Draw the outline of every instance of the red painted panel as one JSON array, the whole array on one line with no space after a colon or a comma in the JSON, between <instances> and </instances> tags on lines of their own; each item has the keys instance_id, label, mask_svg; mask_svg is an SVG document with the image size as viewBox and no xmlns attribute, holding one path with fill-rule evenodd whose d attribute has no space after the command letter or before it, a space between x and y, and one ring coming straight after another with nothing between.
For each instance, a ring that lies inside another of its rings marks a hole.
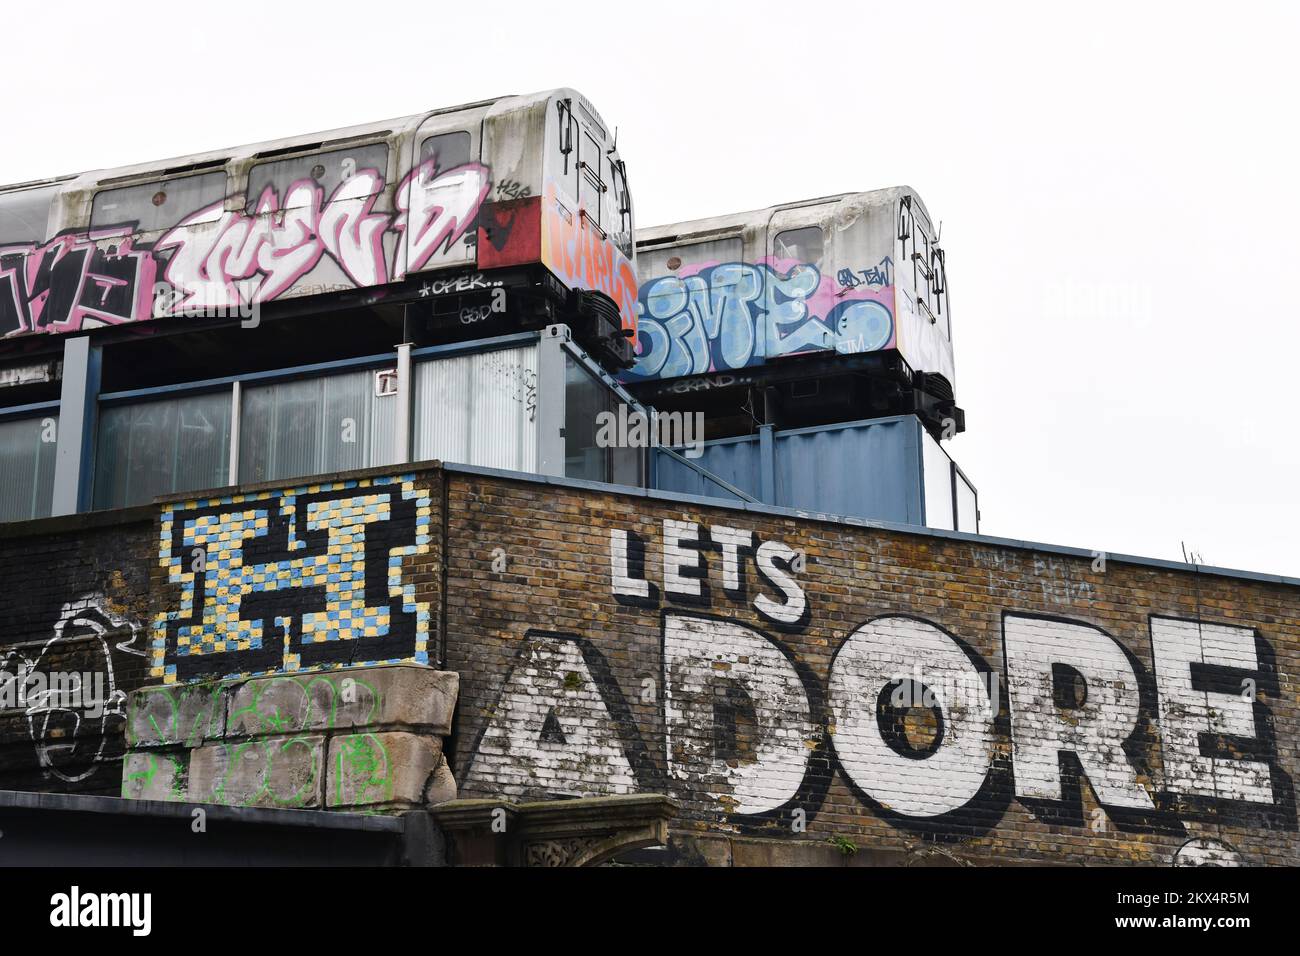
<instances>
[{"instance_id":1,"label":"red painted panel","mask_svg":"<svg viewBox=\"0 0 1300 956\"><path fill-rule=\"evenodd\" d=\"M477 263L480 269L486 269L540 262L541 246L540 237L541 197L527 197L521 199L485 204L480 215L478 228Z\"/></svg>"}]
</instances>

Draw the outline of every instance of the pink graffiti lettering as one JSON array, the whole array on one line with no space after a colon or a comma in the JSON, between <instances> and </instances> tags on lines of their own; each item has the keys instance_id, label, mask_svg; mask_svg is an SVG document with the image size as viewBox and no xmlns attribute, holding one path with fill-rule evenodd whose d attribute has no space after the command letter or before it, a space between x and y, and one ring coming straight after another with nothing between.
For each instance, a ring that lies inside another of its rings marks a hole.
<instances>
[{"instance_id":1,"label":"pink graffiti lettering","mask_svg":"<svg viewBox=\"0 0 1300 956\"><path fill-rule=\"evenodd\" d=\"M149 251L133 247L129 227L65 234L46 243L0 247L0 336L36 332L61 333L132 321L141 313L148 315L156 265Z\"/></svg>"},{"instance_id":2,"label":"pink graffiti lettering","mask_svg":"<svg viewBox=\"0 0 1300 956\"><path fill-rule=\"evenodd\" d=\"M327 199L315 180L293 182L282 197L268 185L248 211L227 211L220 202L192 212L150 247L133 247L131 225L64 235L44 244L0 248L0 336L39 332L68 332L91 326L251 305L275 299L293 291L308 295L322 283L299 284L328 257L355 287L372 286L400 279L448 253L473 225L491 186L488 167L471 162L440 173L433 158L412 170L397 186L393 214L373 209L385 187L381 171L363 168L342 182ZM171 290L155 298L154 280L160 269ZM332 281L330 288L348 287Z\"/></svg>"},{"instance_id":3,"label":"pink graffiti lettering","mask_svg":"<svg viewBox=\"0 0 1300 956\"><path fill-rule=\"evenodd\" d=\"M414 169L398 185L396 201L398 212L393 228L402 232L405 240L399 244L393 277L400 280L407 272L420 270L439 249L448 250L475 220L479 208L490 188L488 168L478 163L467 163L436 175L435 159L429 159Z\"/></svg>"}]
</instances>

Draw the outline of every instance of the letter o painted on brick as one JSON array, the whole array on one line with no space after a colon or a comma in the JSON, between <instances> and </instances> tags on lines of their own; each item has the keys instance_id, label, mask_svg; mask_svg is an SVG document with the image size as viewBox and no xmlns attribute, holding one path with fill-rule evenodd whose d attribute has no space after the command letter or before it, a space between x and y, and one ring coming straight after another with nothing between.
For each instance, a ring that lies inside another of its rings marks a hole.
<instances>
[{"instance_id":1,"label":"letter o painted on brick","mask_svg":"<svg viewBox=\"0 0 1300 956\"><path fill-rule=\"evenodd\" d=\"M930 623L907 617L883 617L867 623L850 635L836 652L830 671L828 702L833 744L841 767L859 789L888 810L910 817L933 817L962 808L980 791L988 774L993 752L995 714L985 677L954 639ZM902 753L886 739L878 721L877 704L883 689L900 680L917 681L933 693L933 702L942 714L943 735L937 747L922 756Z\"/></svg>"}]
</instances>

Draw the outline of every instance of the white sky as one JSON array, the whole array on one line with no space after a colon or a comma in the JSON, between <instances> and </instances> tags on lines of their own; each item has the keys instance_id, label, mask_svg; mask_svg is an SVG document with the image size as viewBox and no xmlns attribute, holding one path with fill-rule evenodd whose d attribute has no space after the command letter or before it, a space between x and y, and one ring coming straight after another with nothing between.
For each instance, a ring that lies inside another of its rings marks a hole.
<instances>
[{"instance_id":1,"label":"white sky","mask_svg":"<svg viewBox=\"0 0 1300 956\"><path fill-rule=\"evenodd\" d=\"M967 411L969 431L947 446L979 488L985 533L1174 559L1184 539L1211 564L1300 576L1296 384L1300 381L1293 264L1300 256L1296 94L1300 4L1001 4L610 2L434 4L243 3L222 1L129 13L120 4L37 4L23 8L20 43L6 44L0 184L144 161L402 115L496 95L571 85L583 91L619 132L641 225L649 225L904 183L916 187L943 228L953 306L958 400Z\"/></svg>"}]
</instances>

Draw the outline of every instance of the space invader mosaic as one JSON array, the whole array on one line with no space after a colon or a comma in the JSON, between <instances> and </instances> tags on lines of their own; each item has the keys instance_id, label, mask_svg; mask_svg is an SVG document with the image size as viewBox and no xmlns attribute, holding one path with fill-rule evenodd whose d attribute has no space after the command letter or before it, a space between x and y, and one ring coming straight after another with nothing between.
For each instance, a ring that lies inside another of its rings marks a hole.
<instances>
[{"instance_id":1,"label":"space invader mosaic","mask_svg":"<svg viewBox=\"0 0 1300 956\"><path fill-rule=\"evenodd\" d=\"M430 552L432 500L410 475L353 480L185 502L163 509L159 561L170 584L179 585L179 604L156 617L153 633L150 676L167 682L402 661L428 663L429 603L416 601L415 586L403 576L403 559Z\"/></svg>"}]
</instances>

